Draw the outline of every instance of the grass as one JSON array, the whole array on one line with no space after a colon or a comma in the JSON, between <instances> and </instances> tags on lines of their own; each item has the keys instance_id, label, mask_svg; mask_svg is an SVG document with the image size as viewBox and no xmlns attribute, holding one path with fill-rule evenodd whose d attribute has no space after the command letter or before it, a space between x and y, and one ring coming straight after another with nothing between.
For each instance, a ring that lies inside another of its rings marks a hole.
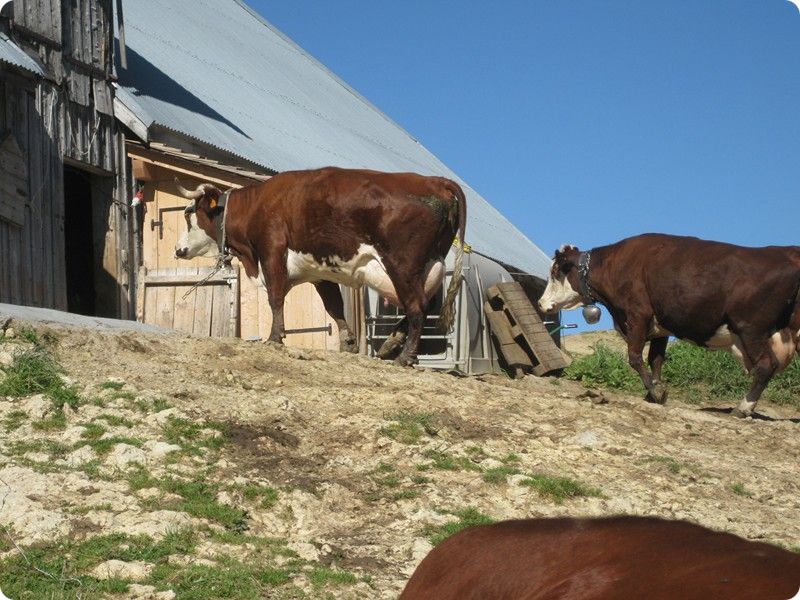
<instances>
[{"instance_id":1,"label":"grass","mask_svg":"<svg viewBox=\"0 0 800 600\"><path fill-rule=\"evenodd\" d=\"M570 478L561 476L553 476L541 474L532 474L520 482L520 485L527 486L537 491L540 496L551 500L558 504L562 504L565 500L580 497L603 497L602 491L597 488L592 487Z\"/></svg>"},{"instance_id":2,"label":"grass","mask_svg":"<svg viewBox=\"0 0 800 600\"><path fill-rule=\"evenodd\" d=\"M459 511L451 512L458 519L438 526L430 526L426 527L423 533L427 536L430 542L435 546L445 539L466 528L473 526L490 524L496 521L489 516L482 513L474 508L470 507Z\"/></svg>"},{"instance_id":3,"label":"grass","mask_svg":"<svg viewBox=\"0 0 800 600\"><path fill-rule=\"evenodd\" d=\"M181 531L168 534L158 542L147 536L132 536L121 534L97 536L81 542L75 542L68 538L54 543L38 545L24 550L24 554L15 553L0 562L3 592L16 600L21 599L57 598L61 599L98 598L108 594L118 594L125 591L129 582L118 579L99 581L85 574L97 565L108 560L157 562L171 555L192 553L195 546L195 534L190 531Z\"/></svg>"},{"instance_id":4,"label":"grass","mask_svg":"<svg viewBox=\"0 0 800 600\"><path fill-rule=\"evenodd\" d=\"M4 427L6 432L12 432L19 428L25 421L28 417L28 415L25 411L19 410L13 410L7 414L3 422Z\"/></svg>"},{"instance_id":5,"label":"grass","mask_svg":"<svg viewBox=\"0 0 800 600\"><path fill-rule=\"evenodd\" d=\"M753 493L747 490L743 483L739 482L734 482L736 483L731 484L730 488L733 493L739 496L748 497L752 497Z\"/></svg>"},{"instance_id":6,"label":"grass","mask_svg":"<svg viewBox=\"0 0 800 600\"><path fill-rule=\"evenodd\" d=\"M424 434L431 436L437 435L438 431L434 428L432 423L433 415L428 413L416 413L403 411L395 415L387 417L387 420L394 421L389 425L383 427L378 431L387 437L404 444L417 444Z\"/></svg>"},{"instance_id":7,"label":"grass","mask_svg":"<svg viewBox=\"0 0 800 600\"><path fill-rule=\"evenodd\" d=\"M15 356L11 364L2 368L6 376L0 384L0 396L21 397L36 394L43 394L51 400L55 409L61 411L66 404L75 409L80 405L80 399L74 388L66 386L61 378L62 371L48 350L41 346L36 346Z\"/></svg>"},{"instance_id":8,"label":"grass","mask_svg":"<svg viewBox=\"0 0 800 600\"><path fill-rule=\"evenodd\" d=\"M308 577L313 586L317 588L327 585L342 585L347 584L351 585L357 583L359 580L357 576L347 571L337 569L333 569L325 567L318 567L313 569L308 573Z\"/></svg>"},{"instance_id":9,"label":"grass","mask_svg":"<svg viewBox=\"0 0 800 600\"><path fill-rule=\"evenodd\" d=\"M665 382L669 385L670 393L690 402L739 402L750 387L751 379L738 362L727 352L709 351L689 343L681 341L669 344L662 374ZM599 386L634 393L644 393L644 388L639 377L628 364L627 355L599 343L594 348L593 354L577 358L563 372L567 378L580 381L588 387ZM785 370L773 378L761 397L776 403L800 408L800 359L791 362Z\"/></svg>"},{"instance_id":10,"label":"grass","mask_svg":"<svg viewBox=\"0 0 800 600\"><path fill-rule=\"evenodd\" d=\"M251 501L256 500L260 508L268 509L273 507L276 503L279 495L278 490L270 486L255 484L246 484L242 486L232 486L232 488L241 492L244 498Z\"/></svg>"},{"instance_id":11,"label":"grass","mask_svg":"<svg viewBox=\"0 0 800 600\"><path fill-rule=\"evenodd\" d=\"M216 423L200 423L177 417L170 416L162 428L166 440L170 443L180 446L184 452L190 455L203 455L203 449L219 450L224 444L227 438L227 428L224 424ZM212 429L216 433L208 435L205 430Z\"/></svg>"},{"instance_id":12,"label":"grass","mask_svg":"<svg viewBox=\"0 0 800 600\"><path fill-rule=\"evenodd\" d=\"M143 446L143 442L140 439L121 436L111 436L113 437L98 439L90 439L78 442L74 445L74 450L84 446L90 446L99 456L103 456L107 454L118 444L127 444L139 448Z\"/></svg>"},{"instance_id":13,"label":"grass","mask_svg":"<svg viewBox=\"0 0 800 600\"><path fill-rule=\"evenodd\" d=\"M688 462L682 462L667 456L656 455L648 457L643 462L664 465L670 473L678 475L683 471L689 471L696 474L701 474L700 468Z\"/></svg>"},{"instance_id":14,"label":"grass","mask_svg":"<svg viewBox=\"0 0 800 600\"><path fill-rule=\"evenodd\" d=\"M218 492L222 489L221 485L204 479L182 480L171 477L157 478L152 477L145 469L139 468L128 476L129 487L131 492L146 488L157 488L164 492L175 494L181 497L181 500L161 504L171 509L183 511L193 516L215 522L230 530L240 532L247 529L247 512L242 509L219 503L216 499Z\"/></svg>"},{"instance_id":15,"label":"grass","mask_svg":"<svg viewBox=\"0 0 800 600\"><path fill-rule=\"evenodd\" d=\"M480 469L470 458L463 456L457 456L444 452L430 449L424 452L423 456L433 461L432 464L433 468L450 471L460 471L464 470L479 471Z\"/></svg>"},{"instance_id":16,"label":"grass","mask_svg":"<svg viewBox=\"0 0 800 600\"><path fill-rule=\"evenodd\" d=\"M486 483L495 484L505 483L508 476L521 473L519 469L515 467L507 465L501 465L503 466L493 467L485 470L482 477Z\"/></svg>"}]
</instances>

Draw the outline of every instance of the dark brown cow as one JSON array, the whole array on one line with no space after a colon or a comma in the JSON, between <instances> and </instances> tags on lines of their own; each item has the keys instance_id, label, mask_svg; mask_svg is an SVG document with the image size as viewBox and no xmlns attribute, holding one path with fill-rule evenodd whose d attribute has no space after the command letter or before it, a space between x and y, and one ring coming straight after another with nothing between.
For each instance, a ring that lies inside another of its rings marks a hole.
<instances>
[{"instance_id":1,"label":"dark brown cow","mask_svg":"<svg viewBox=\"0 0 800 600\"><path fill-rule=\"evenodd\" d=\"M285 172L259 184L224 193L211 184L202 184L193 192L178 190L192 201L186 209L187 230L176 246L176 257L190 259L199 255L214 256L225 250L240 260L248 276L258 280L266 287L273 316L270 341L280 342L284 336L283 308L285 295L294 284L313 281L327 309L353 348L353 337L344 319L342 298L337 283L357 287L365 284L405 310L409 335L396 362L407 366L416 362L418 345L430 298L436 293L445 275L445 258L457 234L458 239L453 276L441 310L440 324L448 329L453 326L455 297L460 283L466 213L466 199L460 185L448 179L407 173L389 173L328 167L320 170Z\"/></svg>"},{"instance_id":2,"label":"dark brown cow","mask_svg":"<svg viewBox=\"0 0 800 600\"><path fill-rule=\"evenodd\" d=\"M728 533L716 532L688 522L639 517L614 517L589 519L564 518L519 520L469 528L445 540L432 550L419 565L400 596L400 600L697 600L786 600L796 597L800 588L800 555L765 543L749 541Z\"/></svg>"},{"instance_id":3,"label":"dark brown cow","mask_svg":"<svg viewBox=\"0 0 800 600\"><path fill-rule=\"evenodd\" d=\"M725 349L732 353L752 376L752 386L735 411L738 416L747 416L752 413L761 394L774 374L787 366L800 346L800 247L775 247L749 248L694 238L657 234L645 234L584 252L573 246L562 246L555 254L548 283L538 305L543 312L551 312L597 302L607 307L617 329L627 341L629 363L639 374L647 390L647 400L664 403L667 391L659 381L668 339L671 335L710 349ZM649 338L648 362L653 375L649 374L642 359L643 348Z\"/></svg>"}]
</instances>

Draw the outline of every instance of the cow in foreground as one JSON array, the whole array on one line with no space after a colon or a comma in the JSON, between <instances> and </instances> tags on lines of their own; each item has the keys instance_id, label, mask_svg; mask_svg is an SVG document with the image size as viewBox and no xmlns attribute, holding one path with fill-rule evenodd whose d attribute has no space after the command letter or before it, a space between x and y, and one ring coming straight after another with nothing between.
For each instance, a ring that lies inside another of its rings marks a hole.
<instances>
[{"instance_id":1,"label":"cow in foreground","mask_svg":"<svg viewBox=\"0 0 800 600\"><path fill-rule=\"evenodd\" d=\"M454 322L454 302L460 284L467 202L460 185L448 179L408 173L389 173L328 167L320 170L283 172L262 183L224 192L207 182L191 192L178 186L180 194L192 200L185 210L187 229L176 244L175 257L189 259L198 256L215 256L227 251L239 260L248 276L266 286L273 317L269 341L281 342L284 335L283 301L290 288L302 282L313 282L327 310L343 333L343 349L358 350L345 318L339 284L355 287L369 286L406 312L407 335L396 363L407 366L416 362L419 341L430 298L437 292L445 276L445 258L457 234L458 240L453 273L440 314L440 326L449 330Z\"/></svg>"},{"instance_id":2,"label":"cow in foreground","mask_svg":"<svg viewBox=\"0 0 800 600\"><path fill-rule=\"evenodd\" d=\"M749 541L731 534L718 532L688 522L625 516L621 517L576 519L570 518L515 520L465 529L437 545L420 563L400 596L400 600L612 600L646 599L651 600L784 600L794 598L800 588L800 555L765 543Z\"/></svg>"},{"instance_id":3,"label":"cow in foreground","mask_svg":"<svg viewBox=\"0 0 800 600\"><path fill-rule=\"evenodd\" d=\"M638 372L647 391L646 401L664 403L667 392L660 380L669 335L686 340L709 349L730 351L752 376L752 386L733 413L739 416L751 415L761 394L772 377L791 362L800 342L800 247L777 247L749 248L694 238L657 234L644 234L584 252L573 246L564 245L555 253L547 286L538 304L544 313L575 308L583 304L600 303L608 308L617 330L626 338L629 364ZM648 362L652 375L644 365L642 354L647 339L650 343Z\"/></svg>"}]
</instances>

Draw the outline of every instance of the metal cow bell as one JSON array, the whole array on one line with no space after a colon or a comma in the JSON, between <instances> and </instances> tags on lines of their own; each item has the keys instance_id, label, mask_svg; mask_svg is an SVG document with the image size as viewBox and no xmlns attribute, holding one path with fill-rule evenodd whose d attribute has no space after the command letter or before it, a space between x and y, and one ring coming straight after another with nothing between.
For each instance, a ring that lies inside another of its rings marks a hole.
<instances>
[{"instance_id":1,"label":"metal cow bell","mask_svg":"<svg viewBox=\"0 0 800 600\"><path fill-rule=\"evenodd\" d=\"M594 305L585 305L582 310L582 314L585 321L589 324L594 324L598 322L600 318L601 314L601 310L598 306Z\"/></svg>"}]
</instances>

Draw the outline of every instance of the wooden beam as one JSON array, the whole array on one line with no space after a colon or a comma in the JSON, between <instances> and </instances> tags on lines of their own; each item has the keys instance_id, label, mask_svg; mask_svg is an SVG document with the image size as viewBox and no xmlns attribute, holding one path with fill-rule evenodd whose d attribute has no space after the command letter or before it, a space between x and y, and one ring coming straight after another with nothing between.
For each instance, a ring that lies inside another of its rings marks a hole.
<instances>
[{"instance_id":1,"label":"wooden beam","mask_svg":"<svg viewBox=\"0 0 800 600\"><path fill-rule=\"evenodd\" d=\"M132 145L128 145L128 156L133 159L203 180L229 187L240 187L261 181L262 179L240 175L205 165L198 164L188 160Z\"/></svg>"}]
</instances>

